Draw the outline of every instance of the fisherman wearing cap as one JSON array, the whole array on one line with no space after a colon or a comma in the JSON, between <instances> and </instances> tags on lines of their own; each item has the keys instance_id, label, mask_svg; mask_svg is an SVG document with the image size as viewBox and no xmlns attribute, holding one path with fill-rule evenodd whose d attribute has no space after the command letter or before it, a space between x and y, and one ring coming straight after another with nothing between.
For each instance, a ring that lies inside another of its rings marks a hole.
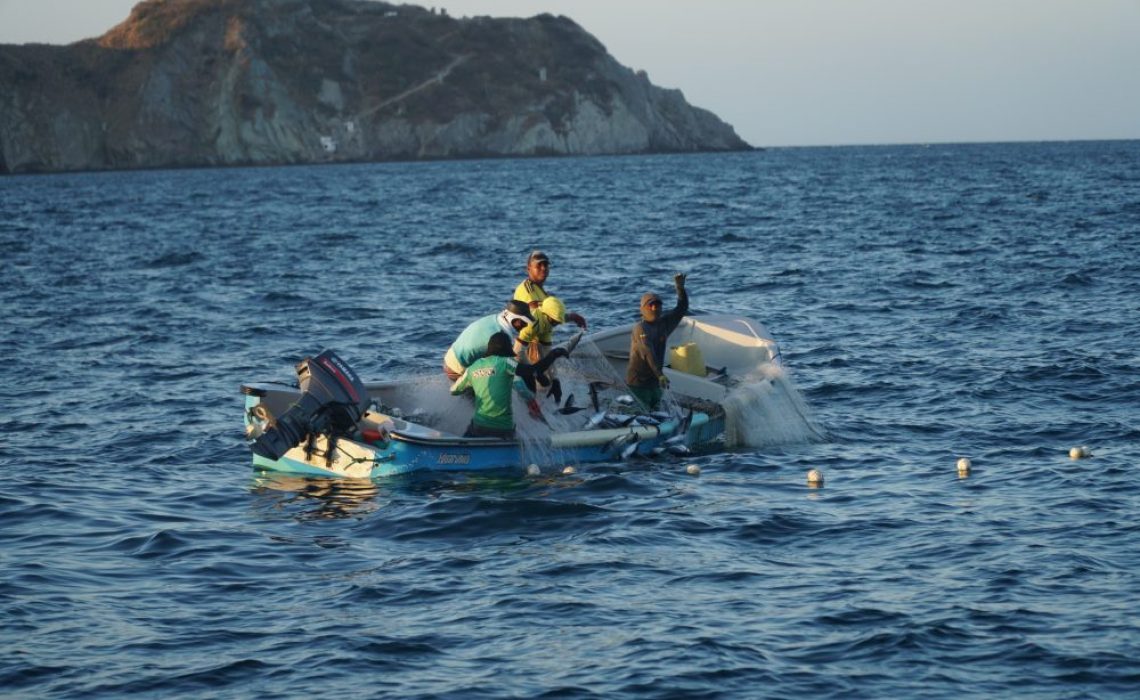
<instances>
[{"instance_id":1,"label":"fisherman wearing cap","mask_svg":"<svg viewBox=\"0 0 1140 700\"><path fill-rule=\"evenodd\" d=\"M533 313L550 294L543 288L549 275L550 261L546 253L540 250L534 250L527 259L527 278L518 285L514 293L514 299L527 303ZM577 313L566 312L563 307L564 318L574 323L584 331L587 327L586 319ZM549 344L552 341L548 338L543 341Z\"/></svg>"},{"instance_id":2,"label":"fisherman wearing cap","mask_svg":"<svg viewBox=\"0 0 1140 700\"><path fill-rule=\"evenodd\" d=\"M508 339L516 337L520 331L530 325L533 319L526 304L511 299L503 311L480 318L470 324L458 337L450 347L444 357L443 370L451 381L456 381L471 364L486 355L488 342L493 334L500 331L508 334Z\"/></svg>"},{"instance_id":3,"label":"fisherman wearing cap","mask_svg":"<svg viewBox=\"0 0 1140 700\"><path fill-rule=\"evenodd\" d=\"M540 250L533 250L527 260L527 278L518 285L514 294L514 299L528 304L535 322L521 332L515 346L516 357L520 362L536 366L549 354L553 343L553 327L569 320L584 330L588 327L586 321L581 315L567 311L563 302L546 291L544 286L549 274L550 260L547 254ZM538 382L549 389L549 394L557 401L561 401L561 387L558 379L547 379L543 371L537 371L536 376Z\"/></svg>"},{"instance_id":4,"label":"fisherman wearing cap","mask_svg":"<svg viewBox=\"0 0 1140 700\"><path fill-rule=\"evenodd\" d=\"M669 380L663 372L667 337L676 329L689 307L685 286L686 274L679 273L674 276L678 304L667 313L662 314L662 300L657 294L650 292L643 294L640 304L641 321L632 326L630 354L626 377L626 382L634 396L649 410L656 410Z\"/></svg>"}]
</instances>

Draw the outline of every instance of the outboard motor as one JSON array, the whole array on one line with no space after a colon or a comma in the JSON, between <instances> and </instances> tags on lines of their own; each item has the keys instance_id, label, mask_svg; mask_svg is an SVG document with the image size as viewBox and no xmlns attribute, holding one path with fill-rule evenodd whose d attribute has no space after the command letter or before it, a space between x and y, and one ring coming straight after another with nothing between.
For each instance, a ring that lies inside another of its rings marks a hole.
<instances>
[{"instance_id":1,"label":"outboard motor","mask_svg":"<svg viewBox=\"0 0 1140 700\"><path fill-rule=\"evenodd\" d=\"M302 396L251 445L252 452L275 461L292 448L300 444L307 435L327 435L331 438L351 433L370 404L370 398L359 376L332 351L326 350L313 358L306 358L296 366Z\"/></svg>"}]
</instances>

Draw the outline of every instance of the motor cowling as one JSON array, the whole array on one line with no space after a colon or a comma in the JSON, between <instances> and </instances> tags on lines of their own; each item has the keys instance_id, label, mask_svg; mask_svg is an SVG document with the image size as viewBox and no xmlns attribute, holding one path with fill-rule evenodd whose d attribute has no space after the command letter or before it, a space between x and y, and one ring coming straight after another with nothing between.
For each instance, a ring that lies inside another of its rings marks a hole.
<instances>
[{"instance_id":1,"label":"motor cowling","mask_svg":"<svg viewBox=\"0 0 1140 700\"><path fill-rule=\"evenodd\" d=\"M270 459L278 459L310 435L324 435L330 438L351 434L370 404L370 398L358 374L331 350L325 350L316 356L302 360L296 367L302 394L299 400L295 403L253 442L251 448L254 453Z\"/></svg>"}]
</instances>

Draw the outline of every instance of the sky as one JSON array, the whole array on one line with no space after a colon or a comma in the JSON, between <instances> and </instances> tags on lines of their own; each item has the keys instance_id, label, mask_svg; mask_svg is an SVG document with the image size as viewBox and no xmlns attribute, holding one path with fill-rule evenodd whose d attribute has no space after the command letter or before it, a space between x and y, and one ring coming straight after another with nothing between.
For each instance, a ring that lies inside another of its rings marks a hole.
<instances>
[{"instance_id":1,"label":"sky","mask_svg":"<svg viewBox=\"0 0 1140 700\"><path fill-rule=\"evenodd\" d=\"M753 146L832 145L1103 139L1140 139L1140 0L700 0L447 0L422 5L445 8L451 16L531 16L545 12L569 16L600 40L621 64L646 71L654 85L682 90L688 102L716 113ZM135 0L0 0L0 43L67 43L101 34L127 17Z\"/></svg>"}]
</instances>

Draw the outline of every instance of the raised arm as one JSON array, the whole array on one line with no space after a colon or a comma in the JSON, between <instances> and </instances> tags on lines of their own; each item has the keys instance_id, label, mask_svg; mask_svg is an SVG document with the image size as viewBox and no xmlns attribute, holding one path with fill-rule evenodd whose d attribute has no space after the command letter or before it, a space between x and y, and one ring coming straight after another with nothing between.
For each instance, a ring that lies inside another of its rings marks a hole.
<instances>
[{"instance_id":1,"label":"raised arm","mask_svg":"<svg viewBox=\"0 0 1140 700\"><path fill-rule=\"evenodd\" d=\"M677 305L664 316L663 320L670 332L677 327L683 317L688 313L689 307L689 301L685 285L687 275L684 273L677 273L674 277L675 286L677 297Z\"/></svg>"}]
</instances>

